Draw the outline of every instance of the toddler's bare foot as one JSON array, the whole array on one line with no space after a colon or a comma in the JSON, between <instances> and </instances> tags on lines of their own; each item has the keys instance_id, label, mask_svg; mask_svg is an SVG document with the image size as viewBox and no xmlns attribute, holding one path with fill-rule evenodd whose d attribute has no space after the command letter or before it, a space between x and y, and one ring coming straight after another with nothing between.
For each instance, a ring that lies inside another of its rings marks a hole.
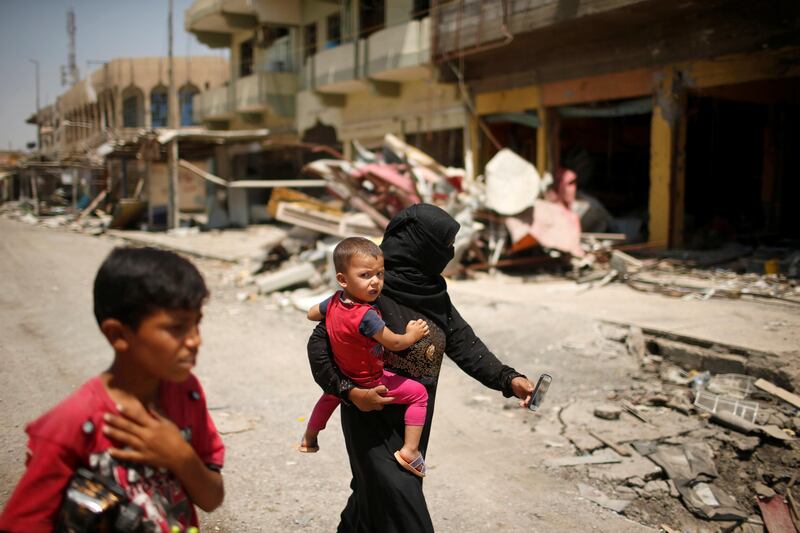
<instances>
[{"instance_id":1,"label":"toddler's bare foot","mask_svg":"<svg viewBox=\"0 0 800 533\"><path fill-rule=\"evenodd\" d=\"M316 453L319 449L318 442L316 437L311 437L304 435L301 439L300 445L297 450L304 453Z\"/></svg>"}]
</instances>

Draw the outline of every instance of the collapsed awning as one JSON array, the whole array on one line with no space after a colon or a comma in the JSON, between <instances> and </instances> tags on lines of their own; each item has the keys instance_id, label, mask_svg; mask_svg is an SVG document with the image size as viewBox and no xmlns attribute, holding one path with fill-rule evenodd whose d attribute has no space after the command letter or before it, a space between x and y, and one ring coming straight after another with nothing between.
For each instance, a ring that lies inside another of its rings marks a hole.
<instances>
[{"instance_id":1,"label":"collapsed awning","mask_svg":"<svg viewBox=\"0 0 800 533\"><path fill-rule=\"evenodd\" d=\"M159 130L157 139L160 144L166 144L170 142L174 139L181 141L193 141L223 144L227 142L242 142L262 140L268 137L270 133L268 129L243 130L207 130L200 128L185 128L178 130Z\"/></svg>"}]
</instances>

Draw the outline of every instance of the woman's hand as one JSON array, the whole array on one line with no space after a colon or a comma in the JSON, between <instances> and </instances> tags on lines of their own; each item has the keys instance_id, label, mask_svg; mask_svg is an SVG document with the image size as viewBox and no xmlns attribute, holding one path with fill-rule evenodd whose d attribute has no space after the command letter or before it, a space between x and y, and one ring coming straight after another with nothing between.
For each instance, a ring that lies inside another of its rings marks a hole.
<instances>
[{"instance_id":1,"label":"woman's hand","mask_svg":"<svg viewBox=\"0 0 800 533\"><path fill-rule=\"evenodd\" d=\"M380 385L371 389L353 388L348 393L348 397L351 403L357 407L361 411L366 412L378 410L382 410L385 405L391 403L395 397L382 396L388 392L387 386Z\"/></svg>"},{"instance_id":2,"label":"woman's hand","mask_svg":"<svg viewBox=\"0 0 800 533\"><path fill-rule=\"evenodd\" d=\"M534 386L526 377L518 376L511 381L511 386L515 396L521 399L519 403L520 407L528 407L531 400L534 389Z\"/></svg>"}]
</instances>

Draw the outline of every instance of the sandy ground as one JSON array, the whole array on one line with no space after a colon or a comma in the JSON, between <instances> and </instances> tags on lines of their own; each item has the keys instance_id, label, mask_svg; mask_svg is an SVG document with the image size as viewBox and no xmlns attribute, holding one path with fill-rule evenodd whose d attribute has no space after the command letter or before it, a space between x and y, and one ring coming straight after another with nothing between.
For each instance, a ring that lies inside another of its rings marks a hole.
<instances>
[{"instance_id":1,"label":"sandy ground","mask_svg":"<svg viewBox=\"0 0 800 533\"><path fill-rule=\"evenodd\" d=\"M604 348L598 324L580 315L544 307L539 302L487 297L488 291L453 291L453 301L478 333L503 361L534 378L545 370L555 378L543 410L535 415L514 407L514 402L478 384L446 359L441 377L428 460L431 471L424 489L437 531L644 531L649 529L579 497L574 478L540 466L545 458L571 454L559 434L555 409L579 398L597 398L610 389L626 387L634 363L624 353ZM293 450L304 428L304 420L320 392L310 376L304 345L313 326L298 311L278 308L269 298L238 302L235 289L221 283L229 266L202 260L198 262L214 294L205 312L202 347L197 373L205 387L210 407L228 448L225 472L227 495L224 507L202 518L207 531L333 531L348 494L349 470L337 414L321 438L322 452L309 456ZM25 442L24 425L107 365L112 356L91 314L91 284L97 267L116 242L109 237L96 238L0 219L0 408L4 430L0 435L0 506L6 502L23 468Z\"/></svg>"}]
</instances>

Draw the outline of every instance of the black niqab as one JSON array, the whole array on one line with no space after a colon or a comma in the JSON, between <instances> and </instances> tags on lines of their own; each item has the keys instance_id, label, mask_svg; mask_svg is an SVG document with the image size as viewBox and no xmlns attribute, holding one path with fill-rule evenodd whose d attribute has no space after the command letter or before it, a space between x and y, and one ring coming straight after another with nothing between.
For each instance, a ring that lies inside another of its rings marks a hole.
<instances>
[{"instance_id":1,"label":"black niqab","mask_svg":"<svg viewBox=\"0 0 800 533\"><path fill-rule=\"evenodd\" d=\"M416 204L403 210L391 220L385 232L381 247L384 254L386 272L383 292L399 303L414 309L436 321L442 329L447 327L450 304L446 283L441 273L454 255L453 243L460 226L450 215L440 208L429 204Z\"/></svg>"}]
</instances>

